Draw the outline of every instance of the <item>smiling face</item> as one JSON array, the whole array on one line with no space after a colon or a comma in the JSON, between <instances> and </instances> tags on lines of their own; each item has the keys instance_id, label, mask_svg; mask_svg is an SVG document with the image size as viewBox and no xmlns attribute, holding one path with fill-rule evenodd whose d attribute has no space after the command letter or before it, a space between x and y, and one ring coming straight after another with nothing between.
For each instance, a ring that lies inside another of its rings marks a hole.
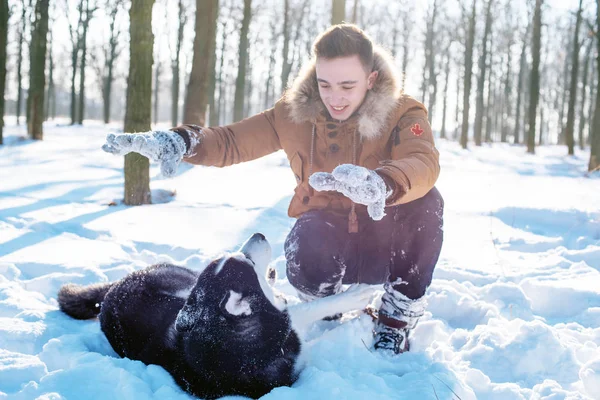
<instances>
[{"instance_id":1,"label":"smiling face","mask_svg":"<svg viewBox=\"0 0 600 400\"><path fill-rule=\"evenodd\" d=\"M375 83L378 73L375 71L368 73L365 69L358 55L342 57L329 59L327 58L317 58L316 65L316 73L320 97L332 118L336 120L343 121L349 118L361 105L366 95L368 90L372 88Z\"/></svg>"}]
</instances>

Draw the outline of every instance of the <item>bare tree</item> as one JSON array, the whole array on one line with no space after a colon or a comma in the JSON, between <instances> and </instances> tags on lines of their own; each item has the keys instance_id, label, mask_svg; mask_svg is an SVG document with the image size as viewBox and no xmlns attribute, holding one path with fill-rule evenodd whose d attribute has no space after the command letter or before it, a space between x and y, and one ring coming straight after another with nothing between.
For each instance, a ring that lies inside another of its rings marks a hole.
<instances>
[{"instance_id":1,"label":"bare tree","mask_svg":"<svg viewBox=\"0 0 600 400\"><path fill-rule=\"evenodd\" d=\"M471 89L473 54L475 28L476 10L477 0L473 0L471 16L469 18L469 26L465 51L465 66L464 75L463 98L463 116L461 128L461 135L460 140L461 146L465 149L467 148L469 120L469 101Z\"/></svg>"},{"instance_id":2,"label":"bare tree","mask_svg":"<svg viewBox=\"0 0 600 400\"><path fill-rule=\"evenodd\" d=\"M571 61L568 56L572 51L574 43L572 39L575 28L575 22L570 24L568 34L565 39L564 50L563 77L561 80L562 85L558 85L558 90L556 90L557 100L559 107L558 111L559 115L558 128L558 143L565 143L566 126L564 118L565 117L565 113L569 98L568 93L570 86L570 76L569 74L571 66Z\"/></svg>"},{"instance_id":3,"label":"bare tree","mask_svg":"<svg viewBox=\"0 0 600 400\"><path fill-rule=\"evenodd\" d=\"M234 121L240 121L243 117L246 80L246 74L248 55L248 48L249 42L248 35L250 23L252 15L251 0L244 0L244 10L238 50L238 71L236 80L234 104Z\"/></svg>"},{"instance_id":4,"label":"bare tree","mask_svg":"<svg viewBox=\"0 0 600 400\"><path fill-rule=\"evenodd\" d=\"M218 101L216 101L216 107L215 112L211 112L211 125L219 125L221 121L222 112L221 112L224 102L226 88L225 87L226 74L224 70L225 66L225 61L226 47L231 30L229 26L229 14L220 19L220 29L221 45L220 49L218 75L216 74L215 86L218 87ZM230 11L230 8L226 8L227 11Z\"/></svg>"},{"instance_id":5,"label":"bare tree","mask_svg":"<svg viewBox=\"0 0 600 400\"><path fill-rule=\"evenodd\" d=\"M81 44L81 38L80 29L83 19L83 10L84 12L83 4L84 0L80 0L77 8L78 12L78 22L74 26L69 18L69 32L72 46L71 51L71 66L72 70L71 77L71 105L70 110L71 124L75 124L77 120L76 105L77 107L76 86L76 81L77 69ZM65 12L69 15L70 11L67 3Z\"/></svg>"},{"instance_id":6,"label":"bare tree","mask_svg":"<svg viewBox=\"0 0 600 400\"><path fill-rule=\"evenodd\" d=\"M574 147L575 143L574 138L575 114L575 105L577 93L579 65L579 52L581 44L579 37L579 32L582 19L582 12L583 0L579 0L579 6L576 19L575 30L573 41L572 66L571 73L571 79L569 95L569 100L567 117L566 136L566 142L568 149L568 155L574 155Z\"/></svg>"},{"instance_id":7,"label":"bare tree","mask_svg":"<svg viewBox=\"0 0 600 400\"><path fill-rule=\"evenodd\" d=\"M272 104L273 100L271 94L273 92L274 80L274 72L275 68L278 36L278 27L275 18L271 18L269 25L270 39L270 55L268 65L263 106L264 109L268 109ZM283 77L282 80L283 83Z\"/></svg>"},{"instance_id":8,"label":"bare tree","mask_svg":"<svg viewBox=\"0 0 600 400\"><path fill-rule=\"evenodd\" d=\"M591 145L590 158L588 166L588 171L595 171L600 169L600 90L596 90L595 110L594 111L593 130L591 133ZM595 29L596 37L596 60L597 78L600 83L600 0L596 0L596 31Z\"/></svg>"},{"instance_id":9,"label":"bare tree","mask_svg":"<svg viewBox=\"0 0 600 400\"><path fill-rule=\"evenodd\" d=\"M512 80L513 76L512 69L512 50L514 42L514 35L515 27L513 21L513 14L512 1L508 0L505 6L505 15L507 20L506 27L504 30L504 36L507 40L506 47L506 64L504 72L504 79L500 80L503 82L503 92L501 114L504 116L501 121L501 126L500 130L501 134L501 142L507 142L509 133L509 122L512 116Z\"/></svg>"},{"instance_id":10,"label":"bare tree","mask_svg":"<svg viewBox=\"0 0 600 400\"><path fill-rule=\"evenodd\" d=\"M85 111L85 78L86 72L87 50L87 35L90 21L93 16L93 14L97 8L95 7L90 7L89 0L85 0L85 9L83 10L84 18L81 25L81 34L80 49L81 53L80 57L79 88L79 102L77 123L81 125L83 122Z\"/></svg>"},{"instance_id":11,"label":"bare tree","mask_svg":"<svg viewBox=\"0 0 600 400\"><path fill-rule=\"evenodd\" d=\"M6 77L7 49L8 23L10 16L10 12L8 4L8 0L0 0L0 60L3 60L0 64L0 145L3 145L4 109L4 100Z\"/></svg>"},{"instance_id":12,"label":"bare tree","mask_svg":"<svg viewBox=\"0 0 600 400\"><path fill-rule=\"evenodd\" d=\"M331 25L340 24L345 20L345 0L332 0L332 12Z\"/></svg>"},{"instance_id":13,"label":"bare tree","mask_svg":"<svg viewBox=\"0 0 600 400\"><path fill-rule=\"evenodd\" d=\"M354 0L354 2L352 10L352 16L351 23L355 24L357 23L358 11L359 0Z\"/></svg>"},{"instance_id":14,"label":"bare tree","mask_svg":"<svg viewBox=\"0 0 600 400\"><path fill-rule=\"evenodd\" d=\"M594 93L596 93L597 83L597 79L598 75L596 69L597 71L597 61L595 57L594 58L595 51L591 55L590 80L590 91L589 89L590 96L590 100L588 108L588 129L587 144L591 146L594 129L594 111L596 106L595 101ZM593 34L592 42L595 43L597 39L595 34ZM591 48L593 48L593 43Z\"/></svg>"},{"instance_id":15,"label":"bare tree","mask_svg":"<svg viewBox=\"0 0 600 400\"><path fill-rule=\"evenodd\" d=\"M487 48L492 22L491 17L492 6L493 0L487 0L484 33L482 41L482 49L479 58L478 66L479 72L477 89L476 106L474 126L474 139L476 146L481 146L482 142L482 133L484 110L484 92L486 68L486 60L488 51ZM492 90L490 86L488 90Z\"/></svg>"},{"instance_id":16,"label":"bare tree","mask_svg":"<svg viewBox=\"0 0 600 400\"><path fill-rule=\"evenodd\" d=\"M532 67L530 83L529 121L529 126L527 142L527 152L533 154L535 153L535 141L537 109L540 92L540 82L539 71L541 47L541 29L542 21L541 11L543 0L536 0L533 22L532 49Z\"/></svg>"},{"instance_id":17,"label":"bare tree","mask_svg":"<svg viewBox=\"0 0 600 400\"><path fill-rule=\"evenodd\" d=\"M402 73L405 74L408 67L411 38L412 34L413 20L413 6L412 2L408 2L410 3L404 7L404 4L401 5L401 9L406 11L401 14L403 23L402 34L402 60L401 64L402 68Z\"/></svg>"},{"instance_id":18,"label":"bare tree","mask_svg":"<svg viewBox=\"0 0 600 400\"><path fill-rule=\"evenodd\" d=\"M45 74L45 67L47 44L48 23L49 15L48 11L49 7L49 0L37 0L34 12L35 16L30 47L30 79L27 103L29 109L28 132L34 140L43 140L43 130L42 125L44 118L44 110Z\"/></svg>"},{"instance_id":19,"label":"bare tree","mask_svg":"<svg viewBox=\"0 0 600 400\"><path fill-rule=\"evenodd\" d=\"M436 38L436 20L438 12L438 0L433 0L433 5L429 6L426 24L427 28L425 38L425 44L424 48L425 52L425 64L423 69L422 86L422 96L423 102L428 102L428 114L431 121L433 116L436 99L437 85L437 77L435 67L435 62L436 50L434 46Z\"/></svg>"},{"instance_id":20,"label":"bare tree","mask_svg":"<svg viewBox=\"0 0 600 400\"><path fill-rule=\"evenodd\" d=\"M281 80L281 88L283 92L287 86L290 73L295 64L298 60L299 56L300 42L300 35L304 32L303 25L305 19L306 11L308 7L309 0L304 0L296 5L296 7L289 7L289 0L285 0L287 9L284 8L283 45L283 51L282 56L283 58ZM289 14L295 15L294 24L290 23ZM292 44L292 54L290 57L290 41Z\"/></svg>"},{"instance_id":21,"label":"bare tree","mask_svg":"<svg viewBox=\"0 0 600 400\"><path fill-rule=\"evenodd\" d=\"M521 128L520 124L521 120L522 96L524 87L525 76L527 72L527 62L526 53L528 40L532 25L532 20L528 12L528 22L522 40L522 46L520 55L519 68L517 87L517 97L515 109L515 119L514 142L516 144L520 143L520 132Z\"/></svg>"},{"instance_id":22,"label":"bare tree","mask_svg":"<svg viewBox=\"0 0 600 400\"><path fill-rule=\"evenodd\" d=\"M177 126L178 122L180 83L180 63L181 49L183 40L184 30L188 18L186 9L183 0L178 0L178 17L177 19L178 23L177 36L175 46L175 50L171 56L172 81L171 104L171 126ZM213 114L213 109L211 109L211 118Z\"/></svg>"},{"instance_id":23,"label":"bare tree","mask_svg":"<svg viewBox=\"0 0 600 400\"><path fill-rule=\"evenodd\" d=\"M289 54L289 45L291 33L289 20L290 8L290 0L284 0L284 15L282 32L283 38L282 62L281 81L281 88L283 92L286 88L289 75L291 68L291 64L288 60Z\"/></svg>"},{"instance_id":24,"label":"bare tree","mask_svg":"<svg viewBox=\"0 0 600 400\"><path fill-rule=\"evenodd\" d=\"M27 30L28 12L27 13L28 8L24 0L21 0L21 18L17 33L18 38L17 67L17 97L16 108L17 126L19 123L21 113L23 98L22 76L23 64L23 48L26 43L25 32ZM32 8L31 0L29 2L29 8Z\"/></svg>"},{"instance_id":25,"label":"bare tree","mask_svg":"<svg viewBox=\"0 0 600 400\"><path fill-rule=\"evenodd\" d=\"M55 104L56 100L54 78L54 60L52 47L53 37L52 30L50 30L49 35L50 37L48 45L48 51L49 55L48 60L48 79L47 92L45 98L45 104L44 119L47 120L50 116L51 105L55 111ZM54 19L52 19L51 25L54 25Z\"/></svg>"},{"instance_id":26,"label":"bare tree","mask_svg":"<svg viewBox=\"0 0 600 400\"><path fill-rule=\"evenodd\" d=\"M584 129L587 121L585 115L586 104L587 94L587 88L589 71L589 67L591 56L593 41L590 37L588 43L584 52L584 62L582 74L582 92L580 108L579 119L578 138L579 146L581 150L585 149ZM590 96L592 93L590 90Z\"/></svg>"},{"instance_id":27,"label":"bare tree","mask_svg":"<svg viewBox=\"0 0 600 400\"><path fill-rule=\"evenodd\" d=\"M142 132L150 130L151 122L152 65L153 61L153 49L154 37L152 31L152 11L154 0L132 0L130 11L130 60L127 91L127 97L124 130L128 132ZM125 175L124 192L125 196L124 203L128 205L150 204L151 200L151 193L149 187L149 159L136 153L130 153L125 156L124 171Z\"/></svg>"},{"instance_id":28,"label":"bare tree","mask_svg":"<svg viewBox=\"0 0 600 400\"><path fill-rule=\"evenodd\" d=\"M449 82L450 70L450 62L449 45L443 55L444 57L444 85L443 94L442 117L442 125L440 135L440 137L445 139L447 135L446 134L447 107L447 102Z\"/></svg>"},{"instance_id":29,"label":"bare tree","mask_svg":"<svg viewBox=\"0 0 600 400\"><path fill-rule=\"evenodd\" d=\"M110 123L112 86L114 81L114 72L115 64L122 51L122 47L119 47L121 32L116 25L117 17L122 9L122 4L120 0L107 0L106 6L107 14L109 18L109 38L108 43L103 47L104 59L104 72L102 76L103 115L104 123L106 124Z\"/></svg>"},{"instance_id":30,"label":"bare tree","mask_svg":"<svg viewBox=\"0 0 600 400\"><path fill-rule=\"evenodd\" d=\"M196 11L194 49L192 68L186 94L183 117L183 122L201 125L205 125L205 117L208 100L209 76L213 73L210 69L213 64L212 57L215 57L216 37L216 28L218 16L218 0L196 0Z\"/></svg>"},{"instance_id":31,"label":"bare tree","mask_svg":"<svg viewBox=\"0 0 600 400\"><path fill-rule=\"evenodd\" d=\"M484 141L488 143L492 142L493 132L495 128L493 123L494 117L497 113L496 90L495 86L496 78L494 71L494 51L495 53L493 35L490 35L489 41L490 53L489 65L487 101L483 109L485 116L485 132ZM481 146L481 134L480 136L480 144Z\"/></svg>"}]
</instances>

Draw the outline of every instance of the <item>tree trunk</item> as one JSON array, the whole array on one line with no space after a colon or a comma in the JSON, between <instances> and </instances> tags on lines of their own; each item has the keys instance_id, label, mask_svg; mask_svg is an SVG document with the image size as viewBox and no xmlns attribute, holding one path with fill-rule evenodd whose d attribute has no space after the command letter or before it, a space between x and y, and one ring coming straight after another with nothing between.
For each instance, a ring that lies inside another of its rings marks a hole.
<instances>
[{"instance_id":1,"label":"tree trunk","mask_svg":"<svg viewBox=\"0 0 600 400\"><path fill-rule=\"evenodd\" d=\"M238 64L238 68L235 91L234 104L234 122L239 121L244 118L244 103L246 79L246 71L248 56L248 48L249 40L248 35L250 22L252 14L251 11L251 0L244 0L244 15L240 34Z\"/></svg>"},{"instance_id":2,"label":"tree trunk","mask_svg":"<svg viewBox=\"0 0 600 400\"><path fill-rule=\"evenodd\" d=\"M25 0L22 0L22 9L21 24L19 28L18 48L17 61L17 97L16 110L17 124L19 126L23 99L22 76L23 52L23 45L25 40L24 33L26 29L27 25L27 9L25 4Z\"/></svg>"},{"instance_id":3,"label":"tree trunk","mask_svg":"<svg viewBox=\"0 0 600 400\"><path fill-rule=\"evenodd\" d=\"M594 116L593 125L593 131L591 135L591 145L590 158L588 166L588 171L595 171L600 169L600 90L596 90L596 95ZM599 30L600 24L600 0L596 0L597 9L596 10L596 61L597 77L600 86L600 34Z\"/></svg>"},{"instance_id":4,"label":"tree trunk","mask_svg":"<svg viewBox=\"0 0 600 400\"><path fill-rule=\"evenodd\" d=\"M533 154L535 153L535 139L537 110L540 92L539 87L539 70L541 46L541 9L543 0L536 0L536 4L533 21L532 50L532 68L530 82L530 98L528 118L529 120L529 124L527 148L527 152Z\"/></svg>"},{"instance_id":5,"label":"tree trunk","mask_svg":"<svg viewBox=\"0 0 600 400\"><path fill-rule=\"evenodd\" d=\"M591 56L591 46L593 42L591 39L585 51L585 60L583 68L582 77L582 95L580 107L579 119L578 136L579 146L581 150L585 150L585 137L584 132L586 123L587 123L585 115L586 102L587 98L587 87L589 71L589 67Z\"/></svg>"},{"instance_id":6,"label":"tree trunk","mask_svg":"<svg viewBox=\"0 0 600 400\"><path fill-rule=\"evenodd\" d=\"M575 115L575 104L577 96L578 75L579 69L579 52L581 44L579 40L579 32L582 19L582 6L583 0L579 0L579 8L577 14L574 37L573 38L573 44L572 65L569 98L567 118L566 135L566 142L568 149L568 155L574 155L574 148L575 144L574 137Z\"/></svg>"},{"instance_id":7,"label":"tree trunk","mask_svg":"<svg viewBox=\"0 0 600 400\"><path fill-rule=\"evenodd\" d=\"M216 81L216 85L218 85L218 100L217 105L218 107L214 116L214 123L211 114L211 125L220 125L221 120L225 85L223 81L223 76L225 53L228 34L226 27L227 25L226 21L222 23L223 29L221 47L219 65L218 75Z\"/></svg>"},{"instance_id":8,"label":"tree trunk","mask_svg":"<svg viewBox=\"0 0 600 400\"><path fill-rule=\"evenodd\" d=\"M124 127L124 132L142 132L150 130L151 114L152 76L153 54L152 11L154 0L132 0L130 11L130 60L127 91L126 109ZM124 204L133 205L149 204L151 200L151 194L149 186L149 162L147 158L136 153L131 153L125 156L125 165Z\"/></svg>"},{"instance_id":9,"label":"tree trunk","mask_svg":"<svg viewBox=\"0 0 600 400\"><path fill-rule=\"evenodd\" d=\"M276 58L277 44L278 38L277 25L273 19L270 24L271 36L270 44L271 48L268 66L266 83L264 99L263 104L263 109L268 109L271 105L271 99L270 94L274 85L274 73Z\"/></svg>"},{"instance_id":10,"label":"tree trunk","mask_svg":"<svg viewBox=\"0 0 600 400\"><path fill-rule=\"evenodd\" d=\"M4 99L6 78L7 50L7 39L8 31L9 11L8 0L0 0L0 60L2 60L0 67L0 145L3 144L4 111L5 103Z\"/></svg>"},{"instance_id":11,"label":"tree trunk","mask_svg":"<svg viewBox=\"0 0 600 400\"><path fill-rule=\"evenodd\" d=\"M154 75L153 96L154 101L153 102L153 119L154 125L158 123L159 102L160 80L160 76L162 72L161 61L157 60L155 64L156 64ZM160 49L159 49L157 59L160 53Z\"/></svg>"},{"instance_id":12,"label":"tree trunk","mask_svg":"<svg viewBox=\"0 0 600 400\"><path fill-rule=\"evenodd\" d=\"M93 12L89 7L89 0L86 0L85 9L85 19L82 24L82 33L80 46L81 48L80 71L79 77L80 81L79 90L79 96L78 117L77 121L82 126L85 112L85 71L86 67L87 45L87 33L89 25L90 20Z\"/></svg>"},{"instance_id":13,"label":"tree trunk","mask_svg":"<svg viewBox=\"0 0 600 400\"><path fill-rule=\"evenodd\" d=\"M332 0L332 12L331 25L341 24L345 19L345 0Z\"/></svg>"},{"instance_id":14,"label":"tree trunk","mask_svg":"<svg viewBox=\"0 0 600 400\"><path fill-rule=\"evenodd\" d=\"M462 147L466 150L468 139L469 117L469 100L471 88L473 53L475 29L476 9L477 0L473 0L472 14L469 20L468 38L467 39L465 59L464 83L463 96L463 117L462 121L460 142Z\"/></svg>"},{"instance_id":15,"label":"tree trunk","mask_svg":"<svg viewBox=\"0 0 600 400\"><path fill-rule=\"evenodd\" d=\"M481 146L482 142L482 136L484 109L484 96L485 78L487 63L486 65L487 51L487 43L491 28L491 12L492 0L487 0L487 7L486 12L484 33L482 41L482 48L478 64L479 74L478 79L475 118L474 125L474 139L476 146ZM487 90L491 90L490 86Z\"/></svg>"},{"instance_id":16,"label":"tree trunk","mask_svg":"<svg viewBox=\"0 0 600 400\"><path fill-rule=\"evenodd\" d=\"M460 124L460 105L461 83L460 85L461 80L460 67L459 63L457 63L456 86L456 97L455 102L456 106L455 111L455 127L453 135L453 139L455 140L459 138L459 134Z\"/></svg>"},{"instance_id":17,"label":"tree trunk","mask_svg":"<svg viewBox=\"0 0 600 400\"><path fill-rule=\"evenodd\" d=\"M490 72L488 78L488 86L487 101L483 111L485 114L485 120L486 124L484 141L488 143L492 142L492 123L493 119L491 115L496 114L494 109L495 107L495 99L493 70L492 61L492 57L490 57ZM490 42L490 51L493 49ZM481 142L481 136L480 139Z\"/></svg>"},{"instance_id":18,"label":"tree trunk","mask_svg":"<svg viewBox=\"0 0 600 400\"><path fill-rule=\"evenodd\" d=\"M501 142L507 142L508 138L509 130L509 126L508 121L510 121L512 115L511 100L511 91L512 63L512 35L509 41L507 52L507 59L505 75L504 84L502 113L506 112L506 117L502 118L501 125Z\"/></svg>"},{"instance_id":19,"label":"tree trunk","mask_svg":"<svg viewBox=\"0 0 600 400\"><path fill-rule=\"evenodd\" d=\"M118 31L115 22L119 9L120 5L119 0L111 4L110 14L109 35L109 39L107 55L105 62L106 71L107 71L104 81L103 94L103 111L104 123L107 124L110 122L111 108L111 100L112 86L114 79L114 64L120 53L117 49L120 31Z\"/></svg>"},{"instance_id":20,"label":"tree trunk","mask_svg":"<svg viewBox=\"0 0 600 400\"><path fill-rule=\"evenodd\" d=\"M357 22L358 12L358 6L359 0L354 0L352 15L351 23L354 24L358 23Z\"/></svg>"},{"instance_id":21,"label":"tree trunk","mask_svg":"<svg viewBox=\"0 0 600 400\"><path fill-rule=\"evenodd\" d=\"M594 128L594 120L595 100L594 93L596 93L597 79L597 60L593 57L591 57L590 86L589 94L590 93L588 112L588 121L589 119L588 127L587 144L591 146ZM595 43L596 39L594 37L593 42ZM594 45L592 44L590 48L591 49ZM594 55L594 53L591 54Z\"/></svg>"},{"instance_id":22,"label":"tree trunk","mask_svg":"<svg viewBox=\"0 0 600 400\"><path fill-rule=\"evenodd\" d=\"M71 58L72 63L71 86L71 98L70 109L71 125L75 124L77 119L76 110L76 103L77 99L76 94L76 79L78 58L79 47L72 49Z\"/></svg>"},{"instance_id":23,"label":"tree trunk","mask_svg":"<svg viewBox=\"0 0 600 400\"><path fill-rule=\"evenodd\" d=\"M81 46L81 39L79 31L79 27L83 21L83 6L84 0L80 0L78 7L78 11L79 13L77 26L74 29L70 24L69 28L72 45L71 58L72 65L71 66L71 98L70 111L71 125L75 124L77 120L77 107L76 84L76 79L80 48Z\"/></svg>"},{"instance_id":24,"label":"tree trunk","mask_svg":"<svg viewBox=\"0 0 600 400\"><path fill-rule=\"evenodd\" d=\"M180 78L180 57L185 25L187 21L183 0L178 0L178 26L176 48L175 53L172 57L172 64L171 62L172 74L171 101L171 126L178 126L179 117L178 113L179 109ZM213 113L211 108L211 118Z\"/></svg>"},{"instance_id":25,"label":"tree trunk","mask_svg":"<svg viewBox=\"0 0 600 400\"><path fill-rule=\"evenodd\" d=\"M209 98L208 94L210 74L215 73L209 69L213 64L212 59L215 55L216 39L216 28L218 17L218 0L196 0L196 8L195 27L194 52L192 64L192 68L187 89L183 117L183 123L193 123L201 126L205 125L206 110Z\"/></svg>"},{"instance_id":26,"label":"tree trunk","mask_svg":"<svg viewBox=\"0 0 600 400\"><path fill-rule=\"evenodd\" d=\"M409 57L409 52L410 48L409 47L411 42L410 37L411 39L411 28L412 24L406 19L403 23L403 33L402 35L403 41L402 70L402 90L404 90L405 76L408 67Z\"/></svg>"},{"instance_id":27,"label":"tree trunk","mask_svg":"<svg viewBox=\"0 0 600 400\"><path fill-rule=\"evenodd\" d=\"M216 86L216 56L215 52L216 46L216 33L215 38L213 46L213 54L211 58L211 63L209 67L210 68L208 90L209 117L209 121L213 120L213 115L216 109L216 100L215 96ZM218 9L217 14L216 18L218 18ZM216 24L215 26L215 33L216 31Z\"/></svg>"},{"instance_id":28,"label":"tree trunk","mask_svg":"<svg viewBox=\"0 0 600 400\"><path fill-rule=\"evenodd\" d=\"M27 102L29 109L28 134L35 140L42 140L43 138L44 102L45 86L45 67L47 44L49 0L37 0L35 7L35 18L30 47L30 80L28 98Z\"/></svg>"},{"instance_id":29,"label":"tree trunk","mask_svg":"<svg viewBox=\"0 0 600 400\"><path fill-rule=\"evenodd\" d=\"M51 104L55 102L54 74L54 62L52 48L52 41L53 39L52 32L50 32L49 52L48 81L47 95L45 99L45 104L44 119L48 120L50 116Z\"/></svg>"},{"instance_id":30,"label":"tree trunk","mask_svg":"<svg viewBox=\"0 0 600 400\"><path fill-rule=\"evenodd\" d=\"M575 29L575 24L571 24L568 34L569 39L567 41L565 48L565 55L566 53L564 64L562 84L562 91L557 89L557 95L560 101L558 128L558 143L566 143L566 125L564 120L565 108L568 98L567 93L570 87L569 78L569 73L571 64L568 55L573 50L574 44L571 40L573 36L573 32Z\"/></svg>"},{"instance_id":31,"label":"tree trunk","mask_svg":"<svg viewBox=\"0 0 600 400\"><path fill-rule=\"evenodd\" d=\"M428 30L430 31L428 47L429 64L428 83L429 101L428 114L430 122L433 121L436 102L437 94L437 76L435 68L436 52L434 45L436 39L435 34L435 27L438 8L438 0L434 0L432 14L430 24L428 24Z\"/></svg>"},{"instance_id":32,"label":"tree trunk","mask_svg":"<svg viewBox=\"0 0 600 400\"><path fill-rule=\"evenodd\" d=\"M447 108L447 102L449 81L450 65L450 56L447 51L445 54L444 77L445 75L444 81L443 98L442 121L442 125L441 130L440 137L444 139L446 138L446 130Z\"/></svg>"},{"instance_id":33,"label":"tree trunk","mask_svg":"<svg viewBox=\"0 0 600 400\"><path fill-rule=\"evenodd\" d=\"M284 15L282 31L283 37L282 63L281 82L281 87L282 93L287 86L288 79L291 68L291 63L288 62L289 56L289 46L291 31L289 20L289 12L290 14L289 5L289 0L284 0Z\"/></svg>"},{"instance_id":34,"label":"tree trunk","mask_svg":"<svg viewBox=\"0 0 600 400\"><path fill-rule=\"evenodd\" d=\"M515 123L514 140L514 144L520 144L520 130L522 99L522 94L523 92L525 75L527 67L526 56L527 43L529 35L531 28L531 21L529 21L523 38L523 42L520 56L518 80L517 85L517 98L515 110Z\"/></svg>"}]
</instances>

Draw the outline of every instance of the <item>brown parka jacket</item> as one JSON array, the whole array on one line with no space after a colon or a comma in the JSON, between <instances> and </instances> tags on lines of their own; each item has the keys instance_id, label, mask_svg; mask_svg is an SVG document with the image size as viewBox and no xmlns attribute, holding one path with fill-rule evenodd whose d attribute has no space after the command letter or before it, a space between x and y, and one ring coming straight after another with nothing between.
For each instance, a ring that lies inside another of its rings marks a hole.
<instances>
[{"instance_id":1,"label":"brown parka jacket","mask_svg":"<svg viewBox=\"0 0 600 400\"><path fill-rule=\"evenodd\" d=\"M381 175L393 191L386 201L388 206L406 203L424 196L434 185L439 175L439 155L435 146L425 107L419 102L401 92L393 61L384 50L375 48L374 69L379 71L377 80L354 115L345 121L332 120L319 96L314 61L305 67L282 98L271 109L228 126L203 128L193 125L182 125L174 129L181 134L185 133L190 136L189 148L184 160L193 164L222 167L256 159L281 149L286 153L297 184L288 212L288 216L297 218L308 210L325 209L346 214L352 207L352 201L338 192L317 192L308 185L308 177L316 171L330 172L340 164L351 163L374 170ZM357 214L366 215L366 206L356 205Z\"/></svg>"}]
</instances>

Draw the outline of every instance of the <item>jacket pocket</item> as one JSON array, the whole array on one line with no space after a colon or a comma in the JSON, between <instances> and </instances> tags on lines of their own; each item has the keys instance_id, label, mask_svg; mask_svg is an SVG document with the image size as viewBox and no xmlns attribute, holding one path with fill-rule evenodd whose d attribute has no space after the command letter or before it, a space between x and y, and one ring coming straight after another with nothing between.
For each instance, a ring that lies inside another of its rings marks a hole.
<instances>
[{"instance_id":1,"label":"jacket pocket","mask_svg":"<svg viewBox=\"0 0 600 400\"><path fill-rule=\"evenodd\" d=\"M300 184L304 179L303 166L303 162L299 152L296 152L293 156L290 161L290 166L293 172L296 179L297 184Z\"/></svg>"}]
</instances>

